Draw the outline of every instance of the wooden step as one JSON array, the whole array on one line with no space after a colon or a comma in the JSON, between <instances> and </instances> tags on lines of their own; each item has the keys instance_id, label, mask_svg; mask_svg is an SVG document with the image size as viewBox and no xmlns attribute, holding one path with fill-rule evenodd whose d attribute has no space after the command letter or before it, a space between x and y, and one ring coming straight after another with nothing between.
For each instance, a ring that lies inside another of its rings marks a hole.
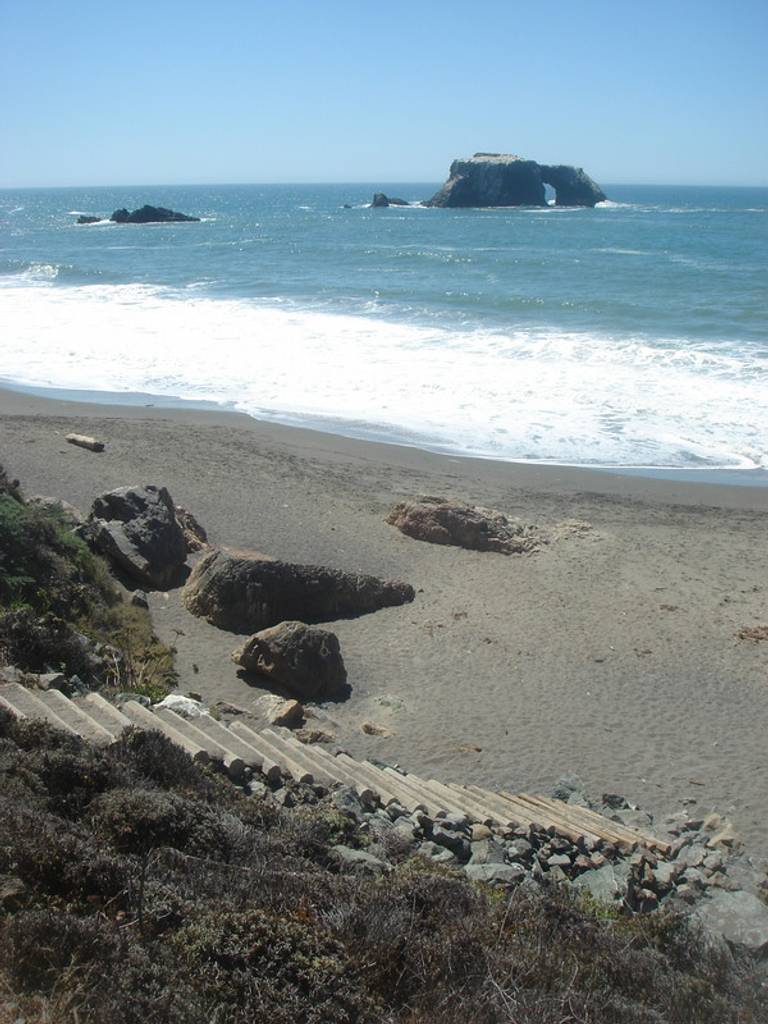
<instances>
[{"instance_id":1,"label":"wooden step","mask_svg":"<svg viewBox=\"0 0 768 1024\"><path fill-rule=\"evenodd\" d=\"M245 761L230 750L225 748L196 726L196 720L187 719L168 708L158 708L153 713L178 731L206 750L211 759L223 765L230 777L234 779L242 779L245 767Z\"/></svg>"},{"instance_id":2,"label":"wooden step","mask_svg":"<svg viewBox=\"0 0 768 1024\"><path fill-rule=\"evenodd\" d=\"M243 738L260 753L266 762L278 766L282 774L287 774L298 782L307 783L313 783L313 774L303 765L273 744L260 733L256 732L244 723L237 721L230 723L230 728Z\"/></svg>"},{"instance_id":3,"label":"wooden step","mask_svg":"<svg viewBox=\"0 0 768 1024\"><path fill-rule=\"evenodd\" d=\"M336 781L329 773L326 767L313 758L305 748L297 742L293 744L272 729L265 729L260 734L263 738L286 756L292 759L312 775L312 780L326 786Z\"/></svg>"},{"instance_id":4,"label":"wooden step","mask_svg":"<svg viewBox=\"0 0 768 1024\"><path fill-rule=\"evenodd\" d=\"M339 752L334 759L339 762L350 775L358 779L376 795L385 808L393 803L403 806L403 793L390 785L388 778L381 769L366 762L357 762L344 752Z\"/></svg>"},{"instance_id":5,"label":"wooden step","mask_svg":"<svg viewBox=\"0 0 768 1024\"><path fill-rule=\"evenodd\" d=\"M125 729L131 727L132 723L129 718L120 712L118 708L96 692L92 692L76 698L72 701L105 729L116 737L120 736Z\"/></svg>"},{"instance_id":6,"label":"wooden step","mask_svg":"<svg viewBox=\"0 0 768 1024\"><path fill-rule=\"evenodd\" d=\"M70 726L81 738L98 746L106 746L112 744L115 740L115 735L106 729L88 714L76 705L57 689L52 689L47 691L42 691L37 695L41 701Z\"/></svg>"},{"instance_id":7,"label":"wooden step","mask_svg":"<svg viewBox=\"0 0 768 1024\"><path fill-rule=\"evenodd\" d=\"M195 720L196 727L222 746L241 758L247 766L260 772L270 781L275 781L281 777L279 766L270 763L265 769L266 762L260 753L243 738L209 715L203 715Z\"/></svg>"},{"instance_id":8,"label":"wooden step","mask_svg":"<svg viewBox=\"0 0 768 1024\"><path fill-rule=\"evenodd\" d=\"M210 757L206 749L194 740L189 738L159 717L148 710L136 701L129 700L121 706L121 711L138 727L144 730L160 732L187 752L195 762L204 764L209 762Z\"/></svg>"},{"instance_id":9,"label":"wooden step","mask_svg":"<svg viewBox=\"0 0 768 1024\"><path fill-rule=\"evenodd\" d=\"M54 727L71 734L77 735L74 729L49 707L40 700L32 691L17 683L7 683L0 688L0 702L18 717L44 721Z\"/></svg>"},{"instance_id":10,"label":"wooden step","mask_svg":"<svg viewBox=\"0 0 768 1024\"><path fill-rule=\"evenodd\" d=\"M335 781L351 788L355 791L361 800L368 802L376 796L376 792L364 779L355 766L355 771L351 771L335 756L318 746L312 746L307 749L307 753L318 762ZM292 746L300 741L291 738L289 742Z\"/></svg>"}]
</instances>

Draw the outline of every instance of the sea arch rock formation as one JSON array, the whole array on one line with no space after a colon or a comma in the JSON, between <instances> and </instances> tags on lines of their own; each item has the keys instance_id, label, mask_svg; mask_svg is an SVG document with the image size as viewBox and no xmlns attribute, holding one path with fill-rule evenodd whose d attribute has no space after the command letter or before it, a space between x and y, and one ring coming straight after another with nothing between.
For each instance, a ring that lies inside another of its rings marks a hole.
<instances>
[{"instance_id":1,"label":"sea arch rock formation","mask_svg":"<svg viewBox=\"0 0 768 1024\"><path fill-rule=\"evenodd\" d=\"M555 191L555 205L592 207L607 198L601 188L583 169L567 165L545 165L510 154L486 153L481 152L468 159L457 159L451 164L448 181L425 205L441 207L547 206L545 185L549 184Z\"/></svg>"}]
</instances>

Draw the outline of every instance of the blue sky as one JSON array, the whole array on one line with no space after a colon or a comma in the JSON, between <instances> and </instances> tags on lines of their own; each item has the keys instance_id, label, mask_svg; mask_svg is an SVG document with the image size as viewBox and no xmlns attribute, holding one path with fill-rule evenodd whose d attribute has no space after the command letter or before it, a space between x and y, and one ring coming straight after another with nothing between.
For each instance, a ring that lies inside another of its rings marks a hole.
<instances>
[{"instance_id":1,"label":"blue sky","mask_svg":"<svg viewBox=\"0 0 768 1024\"><path fill-rule=\"evenodd\" d=\"M479 150L511 151L543 162L578 163L602 183L768 184L768 0L605 2L601 0L522 2L515 0L390 0L386 3L363 0L220 0L209 2L90 0L0 0L0 186L237 182L442 181L452 158Z\"/></svg>"}]
</instances>

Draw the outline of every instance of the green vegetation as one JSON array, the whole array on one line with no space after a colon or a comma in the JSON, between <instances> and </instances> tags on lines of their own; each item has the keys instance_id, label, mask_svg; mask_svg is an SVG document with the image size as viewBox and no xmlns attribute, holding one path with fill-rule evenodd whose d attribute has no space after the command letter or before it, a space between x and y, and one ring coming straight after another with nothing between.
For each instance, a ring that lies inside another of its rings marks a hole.
<instances>
[{"instance_id":1,"label":"green vegetation","mask_svg":"<svg viewBox=\"0 0 768 1024\"><path fill-rule=\"evenodd\" d=\"M379 880L341 873L329 853L333 842L358 843L364 838L347 818L324 802L280 811L201 768L158 733L131 733L109 750L97 750L39 723L19 722L0 712L0 1024L23 1020L28 1024L234 1024L268 1021L278 1024L564 1024L726 1024L767 1022L768 1014L742 964L689 932L685 919L662 914L634 917L606 916L561 889L520 888L510 896L468 883L463 875L411 856Z\"/></svg>"},{"instance_id":2,"label":"green vegetation","mask_svg":"<svg viewBox=\"0 0 768 1024\"><path fill-rule=\"evenodd\" d=\"M0 660L31 672L46 671L49 667L79 677L89 685L143 693L158 700L174 685L173 652L156 640L147 611L123 602L103 560L91 552L87 544L75 534L65 512L56 507L24 504L18 489L0 468Z\"/></svg>"}]
</instances>

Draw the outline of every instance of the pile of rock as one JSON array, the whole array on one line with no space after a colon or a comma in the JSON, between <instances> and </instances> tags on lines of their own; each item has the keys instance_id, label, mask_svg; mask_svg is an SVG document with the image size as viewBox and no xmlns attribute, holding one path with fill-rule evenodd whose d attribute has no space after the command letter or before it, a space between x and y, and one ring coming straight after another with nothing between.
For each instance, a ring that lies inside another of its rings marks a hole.
<instances>
[{"instance_id":1,"label":"pile of rock","mask_svg":"<svg viewBox=\"0 0 768 1024\"><path fill-rule=\"evenodd\" d=\"M731 825L716 814L699 819L682 813L666 820L671 846L669 858L642 846L629 853L609 842L586 838L577 843L540 827L498 829L471 822L465 815L449 814L433 818L419 810L412 813L395 803L365 802L350 788L339 786L329 793L323 787L301 785L284 779L268 786L260 780L249 784L252 790L286 808L298 803L326 801L356 823L361 847L336 846L333 855L341 870L374 874L386 873L407 856L418 856L464 873L469 880L507 889L519 885L563 884L618 913L647 913L663 907L693 916L715 935L758 956L768 952L768 879L745 853ZM571 792L571 803L589 803L594 809L623 824L649 823L652 818L620 797L607 794L601 801L589 802L582 791ZM562 796L562 787L556 787L555 795Z\"/></svg>"}]
</instances>

